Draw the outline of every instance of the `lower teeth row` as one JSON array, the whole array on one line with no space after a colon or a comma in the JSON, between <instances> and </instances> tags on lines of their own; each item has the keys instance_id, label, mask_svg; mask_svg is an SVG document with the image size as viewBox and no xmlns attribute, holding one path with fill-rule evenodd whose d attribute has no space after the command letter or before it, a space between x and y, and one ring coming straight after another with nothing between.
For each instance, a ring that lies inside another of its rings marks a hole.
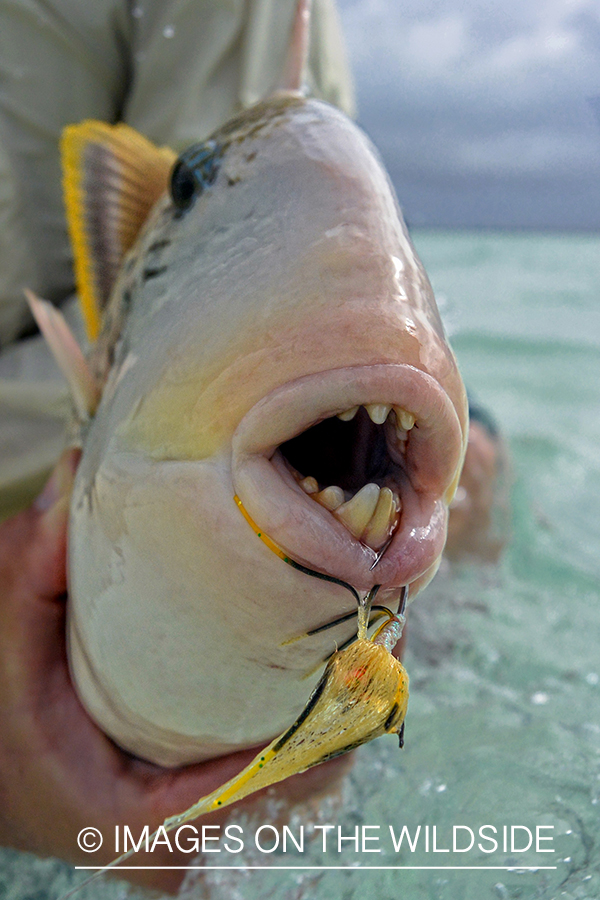
<instances>
[{"instance_id":1,"label":"lower teeth row","mask_svg":"<svg viewBox=\"0 0 600 900\"><path fill-rule=\"evenodd\" d=\"M342 522L354 537L376 550L380 549L388 540L397 526L401 510L401 503L397 494L388 487L380 488L376 483L368 483L346 502L343 490L337 486L330 486L320 491L316 479L310 476L300 481L300 486L317 502L332 512L337 519Z\"/></svg>"}]
</instances>

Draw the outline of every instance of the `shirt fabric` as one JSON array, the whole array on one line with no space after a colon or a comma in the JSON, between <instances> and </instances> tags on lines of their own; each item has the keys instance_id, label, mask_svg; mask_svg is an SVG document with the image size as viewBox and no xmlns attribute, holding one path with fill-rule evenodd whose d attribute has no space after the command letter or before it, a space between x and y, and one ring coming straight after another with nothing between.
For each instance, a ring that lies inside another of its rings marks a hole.
<instances>
[{"instance_id":1,"label":"shirt fabric","mask_svg":"<svg viewBox=\"0 0 600 900\"><path fill-rule=\"evenodd\" d=\"M13 512L34 498L62 447L70 407L64 382L39 336L23 339L34 327L22 293L25 286L62 307L74 290L72 260L63 207L58 141L65 125L90 118L111 122L124 121L160 145L167 145L178 151L205 138L230 117L267 95L277 84L284 65L296 0L74 0L0 0L0 349L0 518ZM353 93L334 0L314 0L307 80L310 92L353 114ZM77 334L83 333L75 303L64 307Z\"/></svg>"}]
</instances>

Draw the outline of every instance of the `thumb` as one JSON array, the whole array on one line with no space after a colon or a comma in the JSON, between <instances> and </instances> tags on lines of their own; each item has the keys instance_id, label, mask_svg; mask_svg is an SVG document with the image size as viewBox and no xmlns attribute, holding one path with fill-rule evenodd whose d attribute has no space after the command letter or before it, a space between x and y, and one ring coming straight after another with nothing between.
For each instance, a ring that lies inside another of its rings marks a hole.
<instances>
[{"instance_id":1,"label":"thumb","mask_svg":"<svg viewBox=\"0 0 600 900\"><path fill-rule=\"evenodd\" d=\"M32 539L28 548L28 567L30 584L39 596L49 598L64 594L66 590L66 573L67 529L71 494L77 465L81 454L79 450L71 448L63 452L43 491L34 503L33 508L35 518Z\"/></svg>"}]
</instances>

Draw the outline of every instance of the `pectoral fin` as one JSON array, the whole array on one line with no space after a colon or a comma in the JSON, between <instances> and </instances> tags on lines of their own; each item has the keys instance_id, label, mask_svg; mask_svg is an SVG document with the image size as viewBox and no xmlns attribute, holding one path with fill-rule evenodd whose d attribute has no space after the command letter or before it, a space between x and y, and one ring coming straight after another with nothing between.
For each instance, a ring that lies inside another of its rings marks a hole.
<instances>
[{"instance_id":1,"label":"pectoral fin","mask_svg":"<svg viewBox=\"0 0 600 900\"><path fill-rule=\"evenodd\" d=\"M73 250L78 291L89 340L94 341L99 334L103 309L107 302L124 255L132 245L151 208L166 189L170 170L177 155L169 149L157 147L136 131L125 124L109 125L99 121L87 120L77 125L68 126L63 132L61 150L66 211Z\"/></svg>"}]
</instances>

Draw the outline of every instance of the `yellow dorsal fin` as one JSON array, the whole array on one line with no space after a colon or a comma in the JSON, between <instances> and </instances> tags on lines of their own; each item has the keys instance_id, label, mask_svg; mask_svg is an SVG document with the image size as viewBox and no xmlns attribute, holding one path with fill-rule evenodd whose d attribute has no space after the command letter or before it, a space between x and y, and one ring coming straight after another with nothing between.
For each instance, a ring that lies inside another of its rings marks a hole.
<instances>
[{"instance_id":1,"label":"yellow dorsal fin","mask_svg":"<svg viewBox=\"0 0 600 900\"><path fill-rule=\"evenodd\" d=\"M73 251L77 285L83 316L90 341L96 340L100 330L102 311L107 302L124 255L132 245L151 208L166 189L170 170L177 155L172 150L158 147L126 124L109 125L94 119L64 128L61 144L61 150L66 211Z\"/></svg>"}]
</instances>

